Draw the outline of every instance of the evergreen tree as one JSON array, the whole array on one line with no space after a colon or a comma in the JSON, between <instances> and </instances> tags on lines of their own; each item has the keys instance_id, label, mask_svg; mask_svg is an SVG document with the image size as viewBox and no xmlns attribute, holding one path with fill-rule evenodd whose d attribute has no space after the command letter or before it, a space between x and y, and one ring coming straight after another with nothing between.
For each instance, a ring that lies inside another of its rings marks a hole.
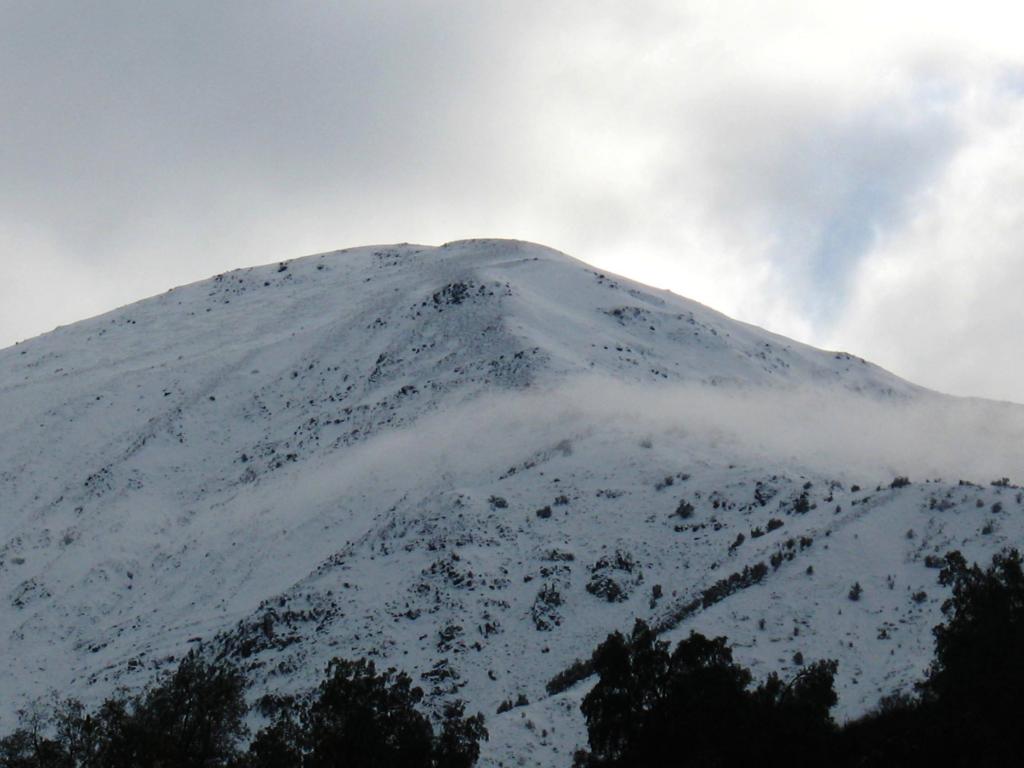
<instances>
[{"instance_id":1,"label":"evergreen tree","mask_svg":"<svg viewBox=\"0 0 1024 768\"><path fill-rule=\"evenodd\" d=\"M787 756L786 762L793 765L816 765L824 756L834 728L828 712L837 699L831 685L836 667L833 661L810 665L788 685L773 676L757 690L750 690L751 672L735 663L725 637L711 639L697 633L680 642L672 653L643 622L638 622L628 639L614 632L595 652L592 661L599 680L580 706L587 720L590 750L576 753L577 768L605 768L647 765L686 765L701 766L742 765Z\"/></svg>"},{"instance_id":2,"label":"evergreen tree","mask_svg":"<svg viewBox=\"0 0 1024 768\"><path fill-rule=\"evenodd\" d=\"M252 740L244 763L246 768L301 768L303 761L305 738L305 733L302 727L294 718L292 712L288 710L279 714L271 724L260 730Z\"/></svg>"},{"instance_id":3,"label":"evergreen tree","mask_svg":"<svg viewBox=\"0 0 1024 768\"><path fill-rule=\"evenodd\" d=\"M144 764L151 761L168 763L185 768L210 768L228 765L236 756L238 742L247 732L243 719L247 710L243 695L245 679L233 666L209 664L197 652L190 652L182 661L175 672L161 684L150 689L136 704L132 717L121 734L134 744L133 749Z\"/></svg>"},{"instance_id":4,"label":"evergreen tree","mask_svg":"<svg viewBox=\"0 0 1024 768\"><path fill-rule=\"evenodd\" d=\"M464 717L464 704L460 701L445 706L441 735L435 741L435 753L433 765L437 768L472 768L478 759L480 751L479 742L488 738L488 733L484 725L484 717L480 714L470 717Z\"/></svg>"},{"instance_id":5,"label":"evergreen tree","mask_svg":"<svg viewBox=\"0 0 1024 768\"><path fill-rule=\"evenodd\" d=\"M994 556L991 566L983 571L977 564L969 567L959 551L947 554L939 582L952 588L952 596L942 605L946 621L935 628L935 659L920 689L924 703L941 719L958 755L993 764L1024 752L1024 732L1020 727L1024 694L1024 576L1021 556L1017 550L1008 550Z\"/></svg>"},{"instance_id":6,"label":"evergreen tree","mask_svg":"<svg viewBox=\"0 0 1024 768\"><path fill-rule=\"evenodd\" d=\"M308 735L311 749L307 764L311 768L332 768L336 766L393 766L397 768L417 768L430 765L433 734L429 721L414 708L423 697L421 689L412 687L409 676L390 669L378 675L373 662L363 659L353 662L335 658L328 667L326 680L320 684L318 696L308 711Z\"/></svg>"}]
</instances>

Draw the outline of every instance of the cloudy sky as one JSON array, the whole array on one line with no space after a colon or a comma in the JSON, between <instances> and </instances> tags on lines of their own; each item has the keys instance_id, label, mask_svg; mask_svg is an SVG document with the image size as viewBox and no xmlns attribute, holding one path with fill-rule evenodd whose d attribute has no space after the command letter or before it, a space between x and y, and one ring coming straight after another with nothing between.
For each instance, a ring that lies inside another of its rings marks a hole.
<instances>
[{"instance_id":1,"label":"cloudy sky","mask_svg":"<svg viewBox=\"0 0 1024 768\"><path fill-rule=\"evenodd\" d=\"M0 0L0 346L220 271L359 244L407 241L436 244L469 236L512 237L541 242L603 267L702 301L733 316L820 346L851 350L920 383L945 391L1024 401L1024 45L1024 12L1016 2L722 2L567 0L423 0L347 2L192 2Z\"/></svg>"}]
</instances>

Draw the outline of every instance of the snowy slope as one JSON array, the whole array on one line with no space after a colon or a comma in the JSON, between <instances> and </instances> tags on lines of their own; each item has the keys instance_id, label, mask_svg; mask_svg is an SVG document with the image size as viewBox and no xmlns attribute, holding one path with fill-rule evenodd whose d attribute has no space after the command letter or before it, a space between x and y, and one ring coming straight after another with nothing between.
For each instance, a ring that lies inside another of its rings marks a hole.
<instances>
[{"instance_id":1,"label":"snowy slope","mask_svg":"<svg viewBox=\"0 0 1024 768\"><path fill-rule=\"evenodd\" d=\"M54 689L94 702L119 684L139 685L201 640L252 669L253 693L300 690L318 678L329 657L373 655L416 676L435 706L448 696L463 697L489 717L486 763L564 765L585 736L577 705L588 683L548 697L543 684L615 629L628 630L636 616L661 623L672 640L694 629L729 635L740 659L760 673L795 670L793 656L839 658L840 715L854 714L918 676L928 662L941 594L925 558L955 547L976 558L1021 540L1024 524L1020 491L988 481L1022 474L1024 417L1019 406L948 398L914 386L852 355L820 351L735 321L694 302L595 270L561 253L527 243L482 240L428 247L407 245L351 249L217 276L0 351L0 689L4 690L0 724L10 729L15 709ZM759 581L696 610L687 607L717 581L763 562L768 570ZM498 705L521 694L534 703L496 716ZM845 598L854 580L865 588L858 603ZM695 508L688 520L673 514L683 499ZM889 489L895 475L911 475L912 485Z\"/></svg>"}]
</instances>

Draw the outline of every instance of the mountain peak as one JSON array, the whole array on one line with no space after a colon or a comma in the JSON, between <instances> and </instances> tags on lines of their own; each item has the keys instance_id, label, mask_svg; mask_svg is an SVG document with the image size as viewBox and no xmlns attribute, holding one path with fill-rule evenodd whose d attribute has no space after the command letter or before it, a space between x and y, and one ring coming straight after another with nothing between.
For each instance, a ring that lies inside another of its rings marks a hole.
<instances>
[{"instance_id":1,"label":"mountain peak","mask_svg":"<svg viewBox=\"0 0 1024 768\"><path fill-rule=\"evenodd\" d=\"M530 717L551 723L557 738L524 731L516 712L491 719L491 760L532 753L543 764L572 751L583 729L571 692L550 698L543 684L605 637L641 616L670 634L695 625L735 639L757 671L780 669L797 649L809 657L833 656L842 635L841 670L852 670L840 687L843 711L854 712L918 674L940 602L907 603L903 589L933 588L927 558L947 545L988 546L975 519L994 504L1022 504L1004 488L935 484L888 487L894 473L940 466L997 472L1022 457L991 423L1021 425L1017 410L975 410L919 388L851 355L817 350L726 317L698 303L603 272L549 248L515 240L463 240L436 247L406 244L348 249L217 275L0 351L0 588L10 606L0 615L6 716L52 688L93 701L118 684L140 684L200 641L251 669L256 692L295 692L312 683L330 656L372 656L410 672L427 690L431 707L457 695L489 714L521 693L533 701ZM715 584L766 562L764 579L724 593ZM836 601L857 579L866 598L836 622ZM943 425L955 424L963 441L955 462L941 455ZM904 653L878 647L878 622L902 633ZM1019 516L998 518L1002 539L1022 534ZM898 574L899 592L885 587L884 574ZM691 608L714 589L722 598Z\"/></svg>"}]
</instances>

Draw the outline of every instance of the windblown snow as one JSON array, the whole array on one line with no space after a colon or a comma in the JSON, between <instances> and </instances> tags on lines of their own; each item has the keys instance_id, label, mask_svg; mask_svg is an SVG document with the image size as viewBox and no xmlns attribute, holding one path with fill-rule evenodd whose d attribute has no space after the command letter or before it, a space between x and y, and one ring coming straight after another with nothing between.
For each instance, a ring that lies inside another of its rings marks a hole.
<instances>
[{"instance_id":1,"label":"windblown snow","mask_svg":"<svg viewBox=\"0 0 1024 768\"><path fill-rule=\"evenodd\" d=\"M199 642L249 669L253 697L309 688L332 656L367 657L409 672L427 692L430 707L458 697L488 718L483 765L566 765L587 736L578 706L592 680L550 696L544 684L614 631L643 618L676 640L693 630L730 637L738 659L759 674L796 672L795 656L838 659L839 718L854 715L919 677L931 657L931 629L940 619L936 559L952 548L980 561L1023 538L1024 496L1011 480L1024 468L1024 407L947 397L910 384L850 354L817 350L725 317L697 303L599 271L549 248L513 241L475 240L434 247L407 245L350 249L221 275L0 350L0 726L13 728L17 711L56 691L94 703L120 685L141 686ZM846 597L854 581L864 588L858 602ZM531 703L496 712L522 695Z\"/></svg>"}]
</instances>

